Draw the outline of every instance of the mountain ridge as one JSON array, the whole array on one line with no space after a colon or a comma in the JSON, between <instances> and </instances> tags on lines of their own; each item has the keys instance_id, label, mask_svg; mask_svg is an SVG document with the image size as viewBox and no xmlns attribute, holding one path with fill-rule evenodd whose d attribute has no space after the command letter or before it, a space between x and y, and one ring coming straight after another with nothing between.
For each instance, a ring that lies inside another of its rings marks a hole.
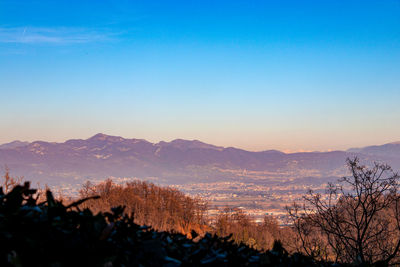
<instances>
[{"instance_id":1,"label":"mountain ridge","mask_svg":"<svg viewBox=\"0 0 400 267\"><path fill-rule=\"evenodd\" d=\"M152 143L143 139L128 139L118 136L112 136L99 133L87 139L70 139L62 143L39 141L35 141L28 144L0 149L0 165L6 165L17 175L22 175L32 180L49 183L57 182L62 183L66 181L80 183L84 180L96 178L103 179L111 176L116 177L154 177L158 182L167 184L226 180L231 181L258 179L284 179L292 177L327 177L344 175L346 169L345 164L346 158L357 156L364 161L380 160L389 163L395 168L400 167L400 144L388 144L347 151L311 152L304 152L286 153L276 150L269 150L256 152L230 147L217 146L205 143L198 140L189 140L177 139L167 142Z\"/></svg>"},{"instance_id":2,"label":"mountain ridge","mask_svg":"<svg viewBox=\"0 0 400 267\"><path fill-rule=\"evenodd\" d=\"M16 148L17 147L24 146L29 144L29 142L16 140L8 143L0 144L0 149Z\"/></svg>"},{"instance_id":3,"label":"mountain ridge","mask_svg":"<svg viewBox=\"0 0 400 267\"><path fill-rule=\"evenodd\" d=\"M285 152L275 149L270 149L258 151L251 151L244 149L233 147L224 147L206 143L196 139L191 140L178 138L170 141L160 141L156 143L153 143L145 139L130 138L126 138L119 136L109 135L102 133L98 133L86 139L69 139L63 142L49 142L41 140L37 140L32 142L22 141L16 140L11 142L0 144L0 149L15 148L21 146L25 146L34 143L40 143L40 142L56 144L61 144L77 142L93 140L102 141L116 142L120 141L141 142L145 142L150 143L154 145L167 146L181 146L186 143L192 148L195 147L210 148L218 150L232 148L246 151L259 153L260 152L277 152L285 154L306 153L319 153L339 151L353 152L357 152L368 148L377 147L396 145L400 145L400 141L396 141L388 143L381 145L372 145L361 147L353 147L346 150L319 151L313 151L307 152L299 151L289 152ZM197 146L192 145L196 144Z\"/></svg>"}]
</instances>

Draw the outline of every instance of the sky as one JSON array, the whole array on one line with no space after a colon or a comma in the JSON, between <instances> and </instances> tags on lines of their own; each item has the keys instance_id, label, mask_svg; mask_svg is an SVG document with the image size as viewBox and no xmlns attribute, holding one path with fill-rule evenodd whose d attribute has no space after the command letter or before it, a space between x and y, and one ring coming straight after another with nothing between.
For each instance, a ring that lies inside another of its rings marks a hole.
<instances>
[{"instance_id":1,"label":"sky","mask_svg":"<svg viewBox=\"0 0 400 267\"><path fill-rule=\"evenodd\" d=\"M16 1L0 0L0 144L16 140L32 141L41 140L61 142L74 138L87 138L99 132L129 138L142 138L153 142L168 141L179 138L199 140L216 145L236 147L254 151L276 149L288 152L299 151L325 151L400 141L400 0L364 1L291 1L287 0L267 1L82 1Z\"/></svg>"}]
</instances>

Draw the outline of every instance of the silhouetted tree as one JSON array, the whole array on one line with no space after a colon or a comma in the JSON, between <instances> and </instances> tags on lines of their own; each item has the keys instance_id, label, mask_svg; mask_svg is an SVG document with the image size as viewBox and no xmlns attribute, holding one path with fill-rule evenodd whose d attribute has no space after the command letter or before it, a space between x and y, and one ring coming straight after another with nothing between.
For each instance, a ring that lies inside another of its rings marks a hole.
<instances>
[{"instance_id":1,"label":"silhouetted tree","mask_svg":"<svg viewBox=\"0 0 400 267\"><path fill-rule=\"evenodd\" d=\"M358 264L397 264L400 245L400 214L399 175L392 170L389 165L378 163L374 163L373 167L369 168L360 164L358 158L346 160L352 176L341 178L338 184L330 184L326 191L326 196L310 191L304 198L306 203L301 207L296 204L288 209L304 252L315 258L330 258L335 261Z\"/></svg>"}]
</instances>

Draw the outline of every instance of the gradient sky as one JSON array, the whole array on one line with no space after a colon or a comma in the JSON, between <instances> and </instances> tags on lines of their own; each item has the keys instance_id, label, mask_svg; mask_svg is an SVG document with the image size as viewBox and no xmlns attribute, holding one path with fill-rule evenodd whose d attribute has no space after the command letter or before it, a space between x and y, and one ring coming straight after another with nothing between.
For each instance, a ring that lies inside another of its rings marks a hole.
<instances>
[{"instance_id":1,"label":"gradient sky","mask_svg":"<svg viewBox=\"0 0 400 267\"><path fill-rule=\"evenodd\" d=\"M0 1L0 143L16 140L64 141L73 138L86 138L99 132L131 138L143 138L154 142L179 138L196 139L222 146L233 146L251 150L277 149L287 151L346 149L350 147L400 141L400 0L374 1L284 1L56 1Z\"/></svg>"}]
</instances>

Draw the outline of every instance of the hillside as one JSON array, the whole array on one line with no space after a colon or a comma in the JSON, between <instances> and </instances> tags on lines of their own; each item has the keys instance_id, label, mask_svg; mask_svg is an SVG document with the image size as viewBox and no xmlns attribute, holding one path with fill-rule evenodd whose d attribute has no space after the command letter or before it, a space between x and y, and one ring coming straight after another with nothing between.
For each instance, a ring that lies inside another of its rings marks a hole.
<instances>
[{"instance_id":1,"label":"hillside","mask_svg":"<svg viewBox=\"0 0 400 267\"><path fill-rule=\"evenodd\" d=\"M207 234L195 241L187 238L183 235L166 232L157 232L146 226L141 226L135 223L132 216L124 214L122 207L117 207L108 212L95 214L88 209L80 209L81 204L86 200L80 200L67 206L55 199L49 190L46 194L46 201L38 203L34 196L36 191L29 188L29 182L22 186L17 186L7 194L0 192L0 239L6 241L0 243L0 266L7 266L234 266L331 266L327 263L320 263L300 254L289 255L279 242L275 243L274 247L271 251L261 252L242 244L236 245L229 237L223 238ZM192 236L196 238L196 233L192 231Z\"/></svg>"}]
</instances>

